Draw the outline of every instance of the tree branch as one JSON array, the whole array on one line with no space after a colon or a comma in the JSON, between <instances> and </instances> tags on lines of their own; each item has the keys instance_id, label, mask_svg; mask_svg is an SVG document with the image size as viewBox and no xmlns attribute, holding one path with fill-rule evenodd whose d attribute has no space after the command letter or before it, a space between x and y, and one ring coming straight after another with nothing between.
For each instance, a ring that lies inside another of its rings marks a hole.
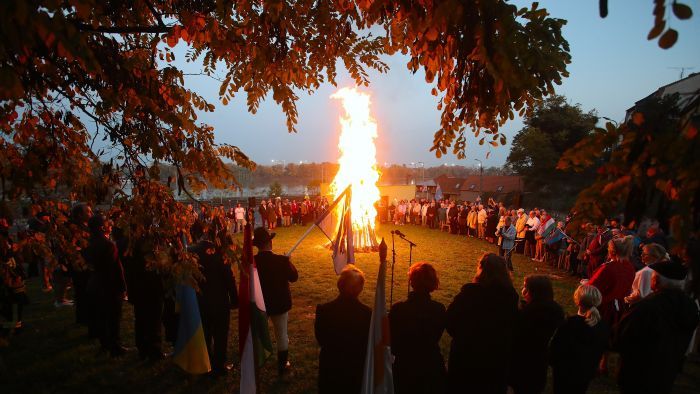
<instances>
[{"instance_id":1,"label":"tree branch","mask_svg":"<svg viewBox=\"0 0 700 394\"><path fill-rule=\"evenodd\" d=\"M152 5L150 1L145 1L145 3L148 8L151 11L152 15L157 19L159 27L166 27L166 26L161 17L157 12L153 5Z\"/></svg>"},{"instance_id":2,"label":"tree branch","mask_svg":"<svg viewBox=\"0 0 700 394\"><path fill-rule=\"evenodd\" d=\"M103 26L93 27L92 25L80 22L77 22L76 25L78 29L85 32L98 33L125 34L132 34L145 33L149 34L168 33L173 28L168 26L126 26L122 27L114 26L113 27Z\"/></svg>"}]
</instances>

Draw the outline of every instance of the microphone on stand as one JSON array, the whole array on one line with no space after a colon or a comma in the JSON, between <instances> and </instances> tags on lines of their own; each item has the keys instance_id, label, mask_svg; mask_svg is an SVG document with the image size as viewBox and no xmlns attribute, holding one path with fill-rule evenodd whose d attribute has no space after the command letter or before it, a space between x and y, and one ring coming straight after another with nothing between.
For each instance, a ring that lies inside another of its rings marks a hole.
<instances>
[{"instance_id":1,"label":"microphone on stand","mask_svg":"<svg viewBox=\"0 0 700 394\"><path fill-rule=\"evenodd\" d=\"M405 237L405 234L404 234L398 230L393 230L392 233L401 237Z\"/></svg>"}]
</instances>

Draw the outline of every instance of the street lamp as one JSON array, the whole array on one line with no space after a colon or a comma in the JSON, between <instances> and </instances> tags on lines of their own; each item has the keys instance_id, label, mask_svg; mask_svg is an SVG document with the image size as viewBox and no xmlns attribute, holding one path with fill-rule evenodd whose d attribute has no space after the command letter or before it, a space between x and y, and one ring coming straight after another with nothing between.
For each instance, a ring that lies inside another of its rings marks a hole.
<instances>
[{"instance_id":1,"label":"street lamp","mask_svg":"<svg viewBox=\"0 0 700 394\"><path fill-rule=\"evenodd\" d=\"M427 185L425 185L425 171L424 164L425 163L421 162L416 163L421 166L422 170L422 182L421 180L422 185L420 186L424 189L425 195L426 200L428 197Z\"/></svg>"},{"instance_id":2,"label":"street lamp","mask_svg":"<svg viewBox=\"0 0 700 394\"><path fill-rule=\"evenodd\" d=\"M614 123L616 128L619 128L619 122L610 118L605 116L601 116L601 118L613 123Z\"/></svg>"},{"instance_id":3,"label":"street lamp","mask_svg":"<svg viewBox=\"0 0 700 394\"><path fill-rule=\"evenodd\" d=\"M481 195L483 194L483 164L481 160L479 159L473 159L479 163L480 175L480 181L479 196L481 199Z\"/></svg>"}]
</instances>

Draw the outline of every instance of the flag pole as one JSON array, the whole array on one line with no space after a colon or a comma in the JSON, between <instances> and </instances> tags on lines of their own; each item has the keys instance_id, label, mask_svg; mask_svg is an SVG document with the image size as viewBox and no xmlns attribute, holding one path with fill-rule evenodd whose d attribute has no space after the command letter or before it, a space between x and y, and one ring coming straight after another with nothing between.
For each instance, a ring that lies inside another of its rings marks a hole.
<instances>
[{"instance_id":1,"label":"flag pole","mask_svg":"<svg viewBox=\"0 0 700 394\"><path fill-rule=\"evenodd\" d=\"M315 223L311 225L302 236L290 250L285 254L288 256L290 256L299 245L309 234L313 229L315 227Z\"/></svg>"},{"instance_id":2,"label":"flag pole","mask_svg":"<svg viewBox=\"0 0 700 394\"><path fill-rule=\"evenodd\" d=\"M351 188L351 184L346 187L346 188L334 201L328 208L326 212L318 219L312 224L309 227L299 240L296 243L286 254L289 257L300 244L310 233L316 225L322 221L326 216L332 213L333 208L337 205L341 198L342 198L349 192Z\"/></svg>"}]
</instances>

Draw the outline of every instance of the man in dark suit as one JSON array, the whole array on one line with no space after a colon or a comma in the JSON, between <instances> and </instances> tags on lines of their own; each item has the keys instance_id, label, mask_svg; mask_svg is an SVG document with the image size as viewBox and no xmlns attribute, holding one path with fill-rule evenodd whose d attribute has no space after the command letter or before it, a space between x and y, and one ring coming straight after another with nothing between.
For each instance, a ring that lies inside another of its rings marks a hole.
<instances>
[{"instance_id":1,"label":"man in dark suit","mask_svg":"<svg viewBox=\"0 0 700 394\"><path fill-rule=\"evenodd\" d=\"M221 252L210 240L202 240L190 250L198 255L201 272L203 277L198 284L199 288L198 301L204 334L209 354L212 371L212 375L216 376L225 374L227 370L226 361L226 354L230 321L230 310L238 307L238 297L235 279L230 265L225 263Z\"/></svg>"},{"instance_id":2,"label":"man in dark suit","mask_svg":"<svg viewBox=\"0 0 700 394\"><path fill-rule=\"evenodd\" d=\"M371 309L358 300L358 296L362 292L364 283L364 275L355 265L347 265L340 274L337 284L339 294L337 298L329 303L318 305L316 310L315 331L316 338L321 348L319 359L319 393L359 393L361 388L369 328L371 317Z\"/></svg>"},{"instance_id":3,"label":"man in dark suit","mask_svg":"<svg viewBox=\"0 0 700 394\"><path fill-rule=\"evenodd\" d=\"M275 235L263 227L259 227L254 230L253 245L260 249L255 257L255 261L259 277L267 314L272 321L275 332L278 354L278 370L280 377L285 375L290 371L291 366L288 360L288 340L287 331L288 313L292 305L291 292L289 284L298 280L298 272L288 256L272 253L272 240Z\"/></svg>"}]
</instances>

